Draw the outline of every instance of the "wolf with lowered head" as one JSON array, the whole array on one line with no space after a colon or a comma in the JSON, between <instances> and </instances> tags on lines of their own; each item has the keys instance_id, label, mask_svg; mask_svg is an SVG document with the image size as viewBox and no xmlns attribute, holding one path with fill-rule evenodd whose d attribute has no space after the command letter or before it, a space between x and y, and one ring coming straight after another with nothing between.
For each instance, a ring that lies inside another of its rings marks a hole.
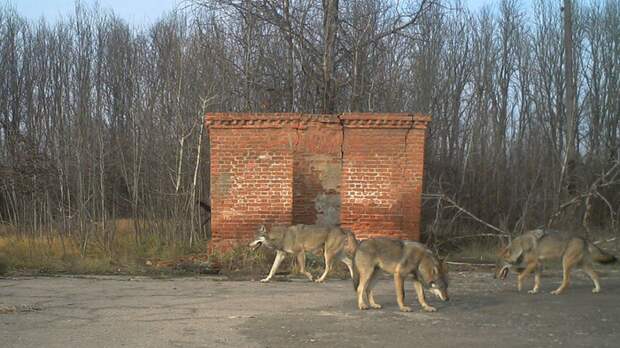
<instances>
[{"instance_id":1,"label":"wolf with lowered head","mask_svg":"<svg viewBox=\"0 0 620 348\"><path fill-rule=\"evenodd\" d=\"M448 291L447 266L435 257L431 251L419 242L384 238L363 240L354 250L353 267L353 278L354 288L357 292L358 308L364 310L369 308L380 309L381 305L374 300L373 293L373 288L380 275L380 270L393 274L397 302L401 311L407 312L411 311L411 307L405 305L404 298L404 280L410 275L412 276L415 290L420 304L425 311L432 312L437 310L427 303L424 294L424 287L428 288L434 295L444 301L449 301Z\"/></svg>"}]
</instances>

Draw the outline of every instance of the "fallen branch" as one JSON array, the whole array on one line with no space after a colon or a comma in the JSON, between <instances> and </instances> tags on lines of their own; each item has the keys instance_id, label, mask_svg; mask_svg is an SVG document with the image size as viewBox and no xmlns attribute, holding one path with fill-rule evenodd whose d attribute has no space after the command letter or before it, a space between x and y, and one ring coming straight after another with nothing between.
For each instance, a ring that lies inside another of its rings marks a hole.
<instances>
[{"instance_id":1,"label":"fallen branch","mask_svg":"<svg viewBox=\"0 0 620 348\"><path fill-rule=\"evenodd\" d=\"M477 234L461 236L455 236L448 239L450 240L443 241L436 246L440 246L449 242L456 240L469 238L486 237L492 237L499 238L500 240L506 236L502 234L487 233L483 233L485 234Z\"/></svg>"},{"instance_id":2,"label":"fallen branch","mask_svg":"<svg viewBox=\"0 0 620 348\"><path fill-rule=\"evenodd\" d=\"M610 238L606 240L602 240L593 242L594 245L598 244L610 242L614 241L618 238L616 237L612 237L614 238Z\"/></svg>"},{"instance_id":3,"label":"fallen branch","mask_svg":"<svg viewBox=\"0 0 620 348\"><path fill-rule=\"evenodd\" d=\"M605 201L607 200L599 193L598 188L618 184L616 177L618 173L616 169L620 168L620 161L616 161L614 165L606 172L604 173L596 180L591 184L587 191L576 195L560 205L554 214L552 214L546 225L547 227L551 226L555 219L563 213L565 209L577 203L580 203L585 197L587 207L584 215L583 224L588 233L589 229L587 225L590 213L591 206L590 202L591 198L594 194ZM611 219L613 224L614 218L612 213ZM605 180L612 175L611 180Z\"/></svg>"},{"instance_id":4,"label":"fallen branch","mask_svg":"<svg viewBox=\"0 0 620 348\"><path fill-rule=\"evenodd\" d=\"M464 265L468 266L485 267L496 267L496 265L491 263L472 263L462 262L446 261L445 263L452 265Z\"/></svg>"},{"instance_id":5,"label":"fallen branch","mask_svg":"<svg viewBox=\"0 0 620 348\"><path fill-rule=\"evenodd\" d=\"M510 237L510 234L491 224L479 218L469 211L459 205L453 200L445 195L441 194L424 194L422 198L431 199L435 199L444 200L451 204L453 208L455 208L469 216L476 221L484 225L493 230L497 231L501 235L506 237Z\"/></svg>"}]
</instances>

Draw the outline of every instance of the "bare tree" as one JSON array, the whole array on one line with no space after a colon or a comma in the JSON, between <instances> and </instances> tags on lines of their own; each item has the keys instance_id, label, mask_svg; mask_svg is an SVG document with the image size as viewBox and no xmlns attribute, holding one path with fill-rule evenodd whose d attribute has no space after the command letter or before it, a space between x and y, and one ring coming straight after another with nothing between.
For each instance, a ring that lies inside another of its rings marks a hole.
<instances>
[{"instance_id":1,"label":"bare tree","mask_svg":"<svg viewBox=\"0 0 620 348\"><path fill-rule=\"evenodd\" d=\"M85 254L93 245L103 245L110 253L122 232L115 229L120 219L128 219L133 242L141 246L154 238L193 247L208 237L198 231L203 220L194 203L209 200L207 136L197 120L207 111L296 111L309 113L351 111L420 111L433 115L426 148L426 192L451 198L462 210L442 198L441 209L424 209L425 221L436 221L450 233L480 226L480 220L508 233L552 222L589 230L591 234L618 224L620 197L617 169L620 127L619 67L620 7L616 1L566 1L563 12L559 2L539 1L527 8L519 0L503 0L473 13L457 1L327 0L199 0L185 2L188 6L145 27L133 27L111 13L83 6L56 23L27 21L7 6L0 9L0 224L11 224L23 237L57 239L78 244Z\"/></svg>"}]
</instances>

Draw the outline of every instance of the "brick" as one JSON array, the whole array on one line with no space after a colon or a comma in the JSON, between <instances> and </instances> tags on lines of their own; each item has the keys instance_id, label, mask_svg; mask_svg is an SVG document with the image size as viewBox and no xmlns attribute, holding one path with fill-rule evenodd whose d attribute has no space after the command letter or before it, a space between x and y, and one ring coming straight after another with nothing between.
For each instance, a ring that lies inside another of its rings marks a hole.
<instances>
[{"instance_id":1,"label":"brick","mask_svg":"<svg viewBox=\"0 0 620 348\"><path fill-rule=\"evenodd\" d=\"M430 120L429 116L404 114L372 114L306 115L291 113L267 114L224 114L208 114L205 121L208 128L211 147L212 240L209 248L222 250L251 239L259 223L339 223L352 229L358 237L388 236L396 238L419 239L425 131L426 125ZM318 210L327 207L331 215Z\"/></svg>"}]
</instances>

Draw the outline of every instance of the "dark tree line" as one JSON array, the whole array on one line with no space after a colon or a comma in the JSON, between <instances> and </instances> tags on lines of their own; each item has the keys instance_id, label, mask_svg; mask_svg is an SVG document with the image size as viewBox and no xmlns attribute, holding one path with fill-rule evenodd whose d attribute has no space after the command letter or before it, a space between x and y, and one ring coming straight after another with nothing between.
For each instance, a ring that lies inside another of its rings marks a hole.
<instances>
[{"instance_id":1,"label":"dark tree line","mask_svg":"<svg viewBox=\"0 0 620 348\"><path fill-rule=\"evenodd\" d=\"M23 235L56 235L74 238L85 246L93 239L105 244L114 239L113 219L134 218L136 241L153 232L167 240L189 243L206 238L196 200L208 198L208 140L200 119L206 111L396 112L417 111L433 115L427 146L426 192L444 194L481 219L510 232L557 222L617 228L620 200L619 146L620 140L620 4L612 0L567 2L571 15L565 19L566 9L560 1L537 1L528 7L516 0L507 0L473 13L456 1L337 0L187 1L182 8L147 27L133 27L111 13L78 5L74 13L57 22L27 21L8 6L0 9L0 223L13 226ZM435 211L437 201L425 203L425 222L453 221L459 210ZM164 228L156 221L176 221Z\"/></svg>"}]
</instances>

